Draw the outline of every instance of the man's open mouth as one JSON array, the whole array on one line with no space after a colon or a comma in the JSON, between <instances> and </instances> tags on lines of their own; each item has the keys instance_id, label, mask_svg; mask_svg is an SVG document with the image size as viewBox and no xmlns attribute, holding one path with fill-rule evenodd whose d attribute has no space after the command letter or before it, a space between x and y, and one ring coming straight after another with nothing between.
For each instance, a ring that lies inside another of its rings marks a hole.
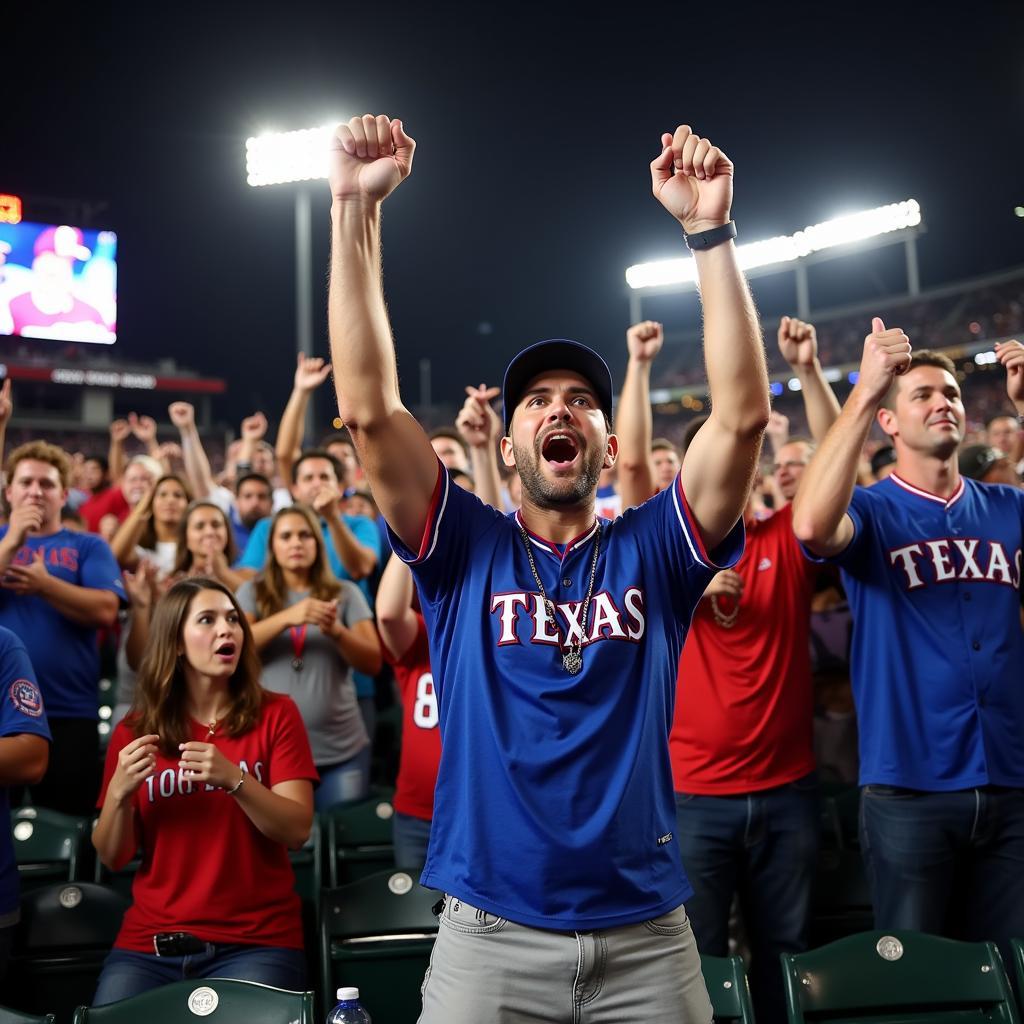
<instances>
[{"instance_id":1,"label":"man's open mouth","mask_svg":"<svg viewBox=\"0 0 1024 1024\"><path fill-rule=\"evenodd\" d=\"M552 432L545 437L541 446L541 455L549 465L556 469L565 469L571 466L580 453L580 445L574 436L566 432Z\"/></svg>"}]
</instances>

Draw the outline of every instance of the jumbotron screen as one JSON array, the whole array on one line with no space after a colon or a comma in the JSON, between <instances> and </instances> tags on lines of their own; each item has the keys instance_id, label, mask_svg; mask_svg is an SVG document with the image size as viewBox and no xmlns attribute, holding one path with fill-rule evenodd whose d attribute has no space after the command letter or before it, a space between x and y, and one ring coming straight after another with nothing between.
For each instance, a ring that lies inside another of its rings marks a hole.
<instances>
[{"instance_id":1,"label":"jumbotron screen","mask_svg":"<svg viewBox=\"0 0 1024 1024\"><path fill-rule=\"evenodd\" d=\"M82 229L67 225L50 225L23 222L15 224L0 223L0 334L46 339L104 344L113 344L116 339L116 235L113 231Z\"/></svg>"}]
</instances>

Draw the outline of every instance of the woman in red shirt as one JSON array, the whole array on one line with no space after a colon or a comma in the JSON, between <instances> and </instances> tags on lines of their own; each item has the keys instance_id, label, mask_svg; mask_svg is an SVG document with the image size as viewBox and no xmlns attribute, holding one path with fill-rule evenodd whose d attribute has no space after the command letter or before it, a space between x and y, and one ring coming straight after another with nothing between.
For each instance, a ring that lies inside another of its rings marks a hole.
<instances>
[{"instance_id":1,"label":"woman in red shirt","mask_svg":"<svg viewBox=\"0 0 1024 1024\"><path fill-rule=\"evenodd\" d=\"M175 583L156 607L132 711L115 729L108 749L99 818L92 840L103 863L115 871L125 866L140 849L142 862L133 884L133 902L101 974L94 1005L114 1002L181 978L227 977L293 989L303 988L305 978L300 905L287 851L305 843L311 829L315 772L304 725L292 700L260 687L260 666L248 625L229 589L213 579L191 578Z\"/></svg>"}]
</instances>

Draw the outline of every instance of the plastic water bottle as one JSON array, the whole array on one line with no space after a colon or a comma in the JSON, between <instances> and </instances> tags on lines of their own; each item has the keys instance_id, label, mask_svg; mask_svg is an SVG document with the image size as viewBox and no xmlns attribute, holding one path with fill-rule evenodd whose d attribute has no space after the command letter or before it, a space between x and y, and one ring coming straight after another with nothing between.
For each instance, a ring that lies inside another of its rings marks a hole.
<instances>
[{"instance_id":1,"label":"plastic water bottle","mask_svg":"<svg viewBox=\"0 0 1024 1024\"><path fill-rule=\"evenodd\" d=\"M372 1024L371 1018L359 1000L359 989L354 987L346 987L338 989L336 994L338 1001L327 1017L326 1024Z\"/></svg>"}]
</instances>

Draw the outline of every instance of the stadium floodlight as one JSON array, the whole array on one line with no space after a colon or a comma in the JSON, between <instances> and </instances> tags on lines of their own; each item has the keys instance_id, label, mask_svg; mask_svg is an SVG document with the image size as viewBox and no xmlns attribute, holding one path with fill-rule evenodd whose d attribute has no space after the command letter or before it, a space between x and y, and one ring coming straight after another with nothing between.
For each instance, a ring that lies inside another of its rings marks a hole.
<instances>
[{"instance_id":1,"label":"stadium floodlight","mask_svg":"<svg viewBox=\"0 0 1024 1024\"><path fill-rule=\"evenodd\" d=\"M246 139L247 184L255 187L321 179L328 177L328 159L329 143L338 121L313 128L281 133L266 133Z\"/></svg>"},{"instance_id":2,"label":"stadium floodlight","mask_svg":"<svg viewBox=\"0 0 1024 1024\"><path fill-rule=\"evenodd\" d=\"M807 227L790 236L780 236L737 246L737 259L741 269L746 270L793 262L811 254L919 225L921 221L920 204L915 200L909 200L855 213ZM625 270L627 283L634 290L671 287L697 282L695 261L688 257L634 265Z\"/></svg>"}]
</instances>

